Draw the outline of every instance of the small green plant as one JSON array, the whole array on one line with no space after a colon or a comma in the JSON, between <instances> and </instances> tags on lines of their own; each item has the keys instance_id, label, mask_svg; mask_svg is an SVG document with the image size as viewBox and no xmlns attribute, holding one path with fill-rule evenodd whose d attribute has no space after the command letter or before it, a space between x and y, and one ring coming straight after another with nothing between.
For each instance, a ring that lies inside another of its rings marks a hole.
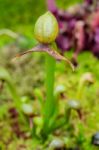
<instances>
[{"instance_id":1,"label":"small green plant","mask_svg":"<svg viewBox=\"0 0 99 150\"><path fill-rule=\"evenodd\" d=\"M19 95L17 89L16 89L14 84L10 75L7 71L6 69L2 68L0 68L0 80L5 81L10 94L11 95L14 102L14 105L19 113L22 121L25 121L24 115L23 115L21 107L22 105L21 97Z\"/></svg>"},{"instance_id":2,"label":"small green plant","mask_svg":"<svg viewBox=\"0 0 99 150\"><path fill-rule=\"evenodd\" d=\"M81 99L84 91L84 89L86 85L94 83L94 79L92 73L91 72L87 72L85 73L81 76L78 86L77 95L77 97L76 95L77 99Z\"/></svg>"},{"instance_id":3,"label":"small green plant","mask_svg":"<svg viewBox=\"0 0 99 150\"><path fill-rule=\"evenodd\" d=\"M19 116L21 119L21 121L25 122L27 124L25 117L25 115L31 113L32 112L31 108L32 109L30 104L26 104L22 102L22 98L19 94L17 89L12 79L10 74L9 74L7 70L1 67L0 68L0 80L6 83L6 86L11 96L14 103L13 103L15 108L16 108L19 114ZM2 112L2 108L0 108L1 113ZM25 111L24 109L25 106ZM6 107L5 109L7 109Z\"/></svg>"},{"instance_id":4,"label":"small green plant","mask_svg":"<svg viewBox=\"0 0 99 150\"><path fill-rule=\"evenodd\" d=\"M16 89L11 77L7 70L1 67L0 68L0 80L5 81L7 85L7 87L14 101L15 107L19 109L17 110L21 109L21 99L18 93L17 89Z\"/></svg>"},{"instance_id":5,"label":"small green plant","mask_svg":"<svg viewBox=\"0 0 99 150\"><path fill-rule=\"evenodd\" d=\"M37 46L21 54L17 54L16 58L28 53L35 52L43 52L47 53L45 54L46 62L45 60L46 76L45 80L46 92L46 100L42 100L42 98L39 99L42 106L42 111L41 118L37 119L36 124L36 125L40 126L41 124L41 128L38 135L43 137L43 139L46 139L51 132L56 129L56 120L59 114L58 113L58 102L56 97L54 94L54 88L55 76L55 72L56 60L60 61L63 60L69 64L72 68L74 71L74 68L70 61L65 57L61 55L57 52L57 47L55 43L55 40L58 34L58 24L56 18L49 12L48 12L46 13L40 17L38 19L35 25L34 29L34 33L35 37L38 41L39 42ZM35 126L33 129L33 133L35 133ZM38 91L35 92L39 95ZM35 125L35 120L34 123ZM38 129L37 130L38 132Z\"/></svg>"}]
</instances>

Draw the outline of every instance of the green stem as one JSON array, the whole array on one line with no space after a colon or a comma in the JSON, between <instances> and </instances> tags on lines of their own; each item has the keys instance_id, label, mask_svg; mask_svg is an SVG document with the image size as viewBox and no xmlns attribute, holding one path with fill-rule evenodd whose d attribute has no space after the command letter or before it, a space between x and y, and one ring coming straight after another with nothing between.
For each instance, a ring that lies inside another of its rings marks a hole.
<instances>
[{"instance_id":1,"label":"green stem","mask_svg":"<svg viewBox=\"0 0 99 150\"><path fill-rule=\"evenodd\" d=\"M7 81L6 83L10 94L11 94L12 98L14 101L15 106L17 109L21 109L21 100L18 94L17 95L17 91L13 83L11 83L12 81L11 82Z\"/></svg>"},{"instance_id":2,"label":"green stem","mask_svg":"<svg viewBox=\"0 0 99 150\"><path fill-rule=\"evenodd\" d=\"M83 94L84 90L84 82L80 82L78 86L76 97L78 100L82 99Z\"/></svg>"},{"instance_id":3,"label":"green stem","mask_svg":"<svg viewBox=\"0 0 99 150\"><path fill-rule=\"evenodd\" d=\"M10 94L11 94L13 100L16 108L17 108L17 110L19 113L19 115L22 121L24 122L25 120L24 116L21 109L22 104L20 96L19 96L15 87L13 83L8 81L6 83Z\"/></svg>"},{"instance_id":4,"label":"green stem","mask_svg":"<svg viewBox=\"0 0 99 150\"><path fill-rule=\"evenodd\" d=\"M54 80L55 66L55 62L54 58L53 58L47 54L46 57L46 109L48 113L45 115L50 116L51 116L53 112L54 104L53 106L54 100L54 93L53 95L54 87Z\"/></svg>"},{"instance_id":5,"label":"green stem","mask_svg":"<svg viewBox=\"0 0 99 150\"><path fill-rule=\"evenodd\" d=\"M45 109L45 113L46 111L45 116L46 120L47 119L51 117L53 113L55 105L54 107L55 103L54 94L53 90L54 92L54 80L55 66L55 62L54 58L53 58L47 54L46 55L46 82L45 80L46 84L45 82L46 86L46 96Z\"/></svg>"},{"instance_id":6,"label":"green stem","mask_svg":"<svg viewBox=\"0 0 99 150\"><path fill-rule=\"evenodd\" d=\"M14 102L15 107L16 107L18 112L19 112L21 118L24 122L24 117L21 111L21 105L22 107L21 103L22 105L21 100L21 99L18 93L16 88L15 87L14 83L13 83L12 79L9 74L4 68L0 68L0 79L5 81L10 94L11 95Z\"/></svg>"},{"instance_id":7,"label":"green stem","mask_svg":"<svg viewBox=\"0 0 99 150\"><path fill-rule=\"evenodd\" d=\"M55 117L55 111L56 103L56 99L54 97L54 87L55 73L55 69L56 63L55 59L47 54L46 55L46 77L45 81L46 87L46 98L44 110L44 131L47 135L49 128L51 119L54 117Z\"/></svg>"}]
</instances>

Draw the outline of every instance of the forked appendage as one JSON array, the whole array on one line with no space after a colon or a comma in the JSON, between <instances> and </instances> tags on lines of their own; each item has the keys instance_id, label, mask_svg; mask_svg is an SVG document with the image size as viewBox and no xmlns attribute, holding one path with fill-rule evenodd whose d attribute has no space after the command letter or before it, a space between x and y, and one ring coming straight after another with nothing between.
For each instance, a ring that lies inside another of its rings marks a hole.
<instances>
[{"instance_id":1,"label":"forked appendage","mask_svg":"<svg viewBox=\"0 0 99 150\"><path fill-rule=\"evenodd\" d=\"M38 44L40 45L38 45L31 49L22 53L18 54L14 57L14 59L18 58L26 54L34 52L46 52L47 53L54 58L59 61L63 60L67 62L71 67L74 72L74 68L73 64L69 61L70 60L65 57L59 54L57 51L50 47L50 45Z\"/></svg>"}]
</instances>

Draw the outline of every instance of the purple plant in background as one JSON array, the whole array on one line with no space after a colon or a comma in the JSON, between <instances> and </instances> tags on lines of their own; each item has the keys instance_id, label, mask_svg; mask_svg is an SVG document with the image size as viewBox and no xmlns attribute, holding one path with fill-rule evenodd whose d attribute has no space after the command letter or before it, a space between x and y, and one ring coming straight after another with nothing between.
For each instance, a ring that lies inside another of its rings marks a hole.
<instances>
[{"instance_id":1,"label":"purple plant in background","mask_svg":"<svg viewBox=\"0 0 99 150\"><path fill-rule=\"evenodd\" d=\"M85 2L89 5L93 4L93 0L85 0Z\"/></svg>"},{"instance_id":2,"label":"purple plant in background","mask_svg":"<svg viewBox=\"0 0 99 150\"><path fill-rule=\"evenodd\" d=\"M75 49L75 51L73 55L73 61L75 62L79 53L82 51L86 50L90 50L95 56L99 58L99 1L97 0L83 0L85 1L81 4L78 4L67 9L66 11L58 8L55 2L55 0L47 0L47 4L48 10L50 10L56 17L58 21L60 29L60 32L58 37L56 40L57 44L62 51L62 53L71 49Z\"/></svg>"}]
</instances>

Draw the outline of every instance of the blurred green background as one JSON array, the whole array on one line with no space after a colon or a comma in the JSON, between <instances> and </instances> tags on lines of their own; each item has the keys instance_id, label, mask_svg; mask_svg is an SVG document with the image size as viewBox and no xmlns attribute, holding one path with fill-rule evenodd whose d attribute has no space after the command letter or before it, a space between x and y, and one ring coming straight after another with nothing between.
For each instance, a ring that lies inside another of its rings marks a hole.
<instances>
[{"instance_id":1,"label":"blurred green background","mask_svg":"<svg viewBox=\"0 0 99 150\"><path fill-rule=\"evenodd\" d=\"M18 0L17 1L9 0L0 0L0 28L8 28L18 31L16 32L24 33L28 35L31 33L31 27L33 33L33 25L37 18L39 16L45 12L47 10L46 5L46 1L44 0L36 0L38 1L32 0L26 0L22 1ZM66 9L68 7L79 2L81 2L84 0L74 0L68 1L70 0L65 0L59 1L61 0L56 0L58 7ZM25 31L24 32L24 28L29 26L29 28Z\"/></svg>"},{"instance_id":2,"label":"blurred green background","mask_svg":"<svg viewBox=\"0 0 99 150\"><path fill-rule=\"evenodd\" d=\"M8 36L6 34L0 35L0 66L4 67L11 75L11 77L17 89L23 100L34 100L35 98L34 92L34 88L40 88L44 96L45 92L44 83L44 56L41 54L34 54L24 57L16 62L11 62L11 60L16 54L32 47L36 44L36 40L34 38L33 34L34 24L37 18L47 10L46 4L45 0L4 0L0 0L0 34L3 29L9 29L19 35L19 39L15 39ZM65 139L68 145L78 142L85 149L80 150L97 150L93 148L90 149L91 136L97 131L99 130L99 106L98 108L99 102L99 63L97 59L89 52L85 52L80 54L78 58L79 64L77 69L73 73L69 67L65 68L64 63L57 63L56 72L56 77L57 79L55 83L56 87L62 84L66 87L66 99L71 99L76 97L75 91L77 91L79 82L82 75L87 72L91 72L93 74L95 83L91 85L86 86L83 92L82 97L80 101L84 110L83 109L84 116L86 119L86 124L83 124L83 128L81 125L75 114L74 115L73 125L75 126L75 133L71 134L70 139L73 135L73 139L68 142L68 139ZM5 84L3 90L0 89L0 125L1 129L0 134L0 150L38 150L33 148L32 140L25 141L24 139L19 139L14 136L12 141L8 145L7 149L2 147L6 145L4 141L9 142L10 137L9 130L11 133L11 129L9 120L9 116L8 112L9 108L13 106L13 102L11 96L7 90ZM56 0L58 7L65 9L79 2L83 2L83 0ZM73 52L72 51L68 53L66 55L70 60ZM27 148L23 148L18 147L26 142ZM21 128L25 130L25 125L21 124ZM84 137L86 139L84 143L82 142ZM14 149L15 145L18 149ZM63 108L64 102L62 105L62 110ZM6 115L6 121L4 120ZM30 145L31 149L28 147Z\"/></svg>"}]
</instances>

